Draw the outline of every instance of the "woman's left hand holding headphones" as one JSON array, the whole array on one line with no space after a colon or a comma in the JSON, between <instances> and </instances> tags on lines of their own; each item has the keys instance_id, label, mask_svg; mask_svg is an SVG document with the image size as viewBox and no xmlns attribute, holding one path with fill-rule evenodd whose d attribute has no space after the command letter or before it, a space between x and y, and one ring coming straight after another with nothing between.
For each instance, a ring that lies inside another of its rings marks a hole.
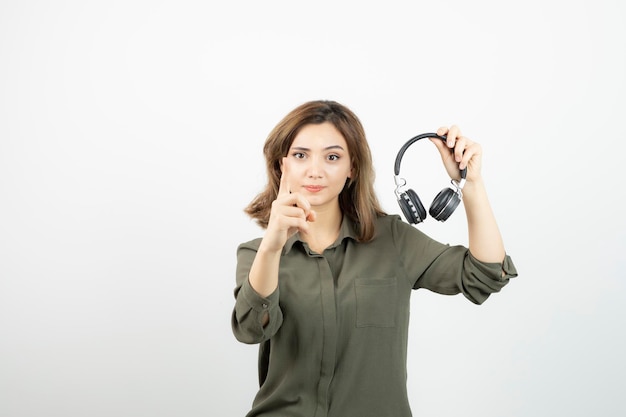
<instances>
[{"instance_id":1,"label":"woman's left hand holding headphones","mask_svg":"<svg viewBox=\"0 0 626 417\"><path fill-rule=\"evenodd\" d=\"M459 171L467 167L467 172L466 181L471 182L480 179L481 175L482 151L481 145L462 135L458 126L453 125L450 127L440 127L436 133L441 136L446 136L447 139L446 143L436 137L430 139L437 147L440 153L446 169L450 177L459 181L460 177Z\"/></svg>"}]
</instances>

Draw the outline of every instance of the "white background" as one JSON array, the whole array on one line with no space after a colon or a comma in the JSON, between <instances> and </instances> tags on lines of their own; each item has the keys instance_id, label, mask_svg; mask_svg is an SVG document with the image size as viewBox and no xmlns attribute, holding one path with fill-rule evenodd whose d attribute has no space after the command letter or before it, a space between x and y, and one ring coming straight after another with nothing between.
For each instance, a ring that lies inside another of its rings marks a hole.
<instances>
[{"instance_id":1,"label":"white background","mask_svg":"<svg viewBox=\"0 0 626 417\"><path fill-rule=\"evenodd\" d=\"M244 416L256 391L256 346L240 345L230 332L236 245L262 233L241 211L266 182L261 148L270 129L292 108L311 99L334 99L354 109L364 124L374 156L379 196L387 212L400 213L395 199L392 167L397 149L412 136L454 123L484 148L484 176L508 251L521 275L479 308L463 298L414 293L409 345L409 390L415 416L625 416L626 337L624 180L626 64L626 11L621 0L524 1L314 1L56 1L12 0L0 4L0 416L7 417ZM448 183L433 145L422 140L408 150L403 163L403 175L426 204ZM462 207L445 224L429 219L419 228L446 243L467 243Z\"/></svg>"}]
</instances>

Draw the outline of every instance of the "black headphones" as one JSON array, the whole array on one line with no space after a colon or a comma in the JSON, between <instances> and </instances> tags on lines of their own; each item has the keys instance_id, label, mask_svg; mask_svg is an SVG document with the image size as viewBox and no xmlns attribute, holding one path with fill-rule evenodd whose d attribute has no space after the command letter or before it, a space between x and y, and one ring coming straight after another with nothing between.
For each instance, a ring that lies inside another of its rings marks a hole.
<instances>
[{"instance_id":1,"label":"black headphones","mask_svg":"<svg viewBox=\"0 0 626 417\"><path fill-rule=\"evenodd\" d=\"M402 211L408 222L414 224L421 223L426 217L426 211L419 198L413 190L409 188L405 193L401 190L406 184L406 179L398 177L402 158L409 146L421 139L428 138L438 138L446 142L446 137L438 135L434 133L425 133L414 137L404 144L398 153L395 161L394 170L395 175L394 179L396 186L395 193ZM462 198L462 189L465 183L467 172L466 168L460 171L461 177L460 181L452 180L451 182L454 188L447 188L440 191L434 199L429 209L430 215L437 220L442 222L447 220L460 203Z\"/></svg>"}]
</instances>

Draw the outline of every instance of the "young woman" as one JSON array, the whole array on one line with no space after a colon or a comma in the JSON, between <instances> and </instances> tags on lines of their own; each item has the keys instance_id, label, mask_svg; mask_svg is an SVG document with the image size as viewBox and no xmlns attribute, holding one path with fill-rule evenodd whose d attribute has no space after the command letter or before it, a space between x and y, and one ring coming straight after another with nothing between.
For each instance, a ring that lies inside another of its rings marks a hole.
<instances>
[{"instance_id":1,"label":"young woman","mask_svg":"<svg viewBox=\"0 0 626 417\"><path fill-rule=\"evenodd\" d=\"M374 191L374 174L371 155L361 123L354 113L341 104L331 101L312 101L295 108L270 133L264 147L268 176L267 188L253 200L245 211L265 229L263 237L241 244L237 250L235 301L232 322L233 333L240 342L260 344L258 372L260 387L248 416L305 417L411 417L406 386L407 344L411 290L423 288L442 294L462 294L477 305L484 302L490 294L498 291L518 274L505 250L481 177L481 146L461 134L457 127L439 129L436 134L448 137L446 142L434 139L450 177L459 178L459 169L468 168L463 198L468 223L469 247L445 245L430 238L397 216L383 213Z\"/></svg>"}]
</instances>

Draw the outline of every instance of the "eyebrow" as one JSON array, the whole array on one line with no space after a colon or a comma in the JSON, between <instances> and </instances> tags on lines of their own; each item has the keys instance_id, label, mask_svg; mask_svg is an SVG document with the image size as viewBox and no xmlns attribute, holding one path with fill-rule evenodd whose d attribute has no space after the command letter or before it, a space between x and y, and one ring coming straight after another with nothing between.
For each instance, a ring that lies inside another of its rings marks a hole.
<instances>
[{"instance_id":1,"label":"eyebrow","mask_svg":"<svg viewBox=\"0 0 626 417\"><path fill-rule=\"evenodd\" d=\"M327 147L326 147L322 150L330 150L335 149L344 150L344 148L342 146L338 145L332 145ZM292 147L293 150L305 151L309 151L311 150L310 148L302 147Z\"/></svg>"}]
</instances>

